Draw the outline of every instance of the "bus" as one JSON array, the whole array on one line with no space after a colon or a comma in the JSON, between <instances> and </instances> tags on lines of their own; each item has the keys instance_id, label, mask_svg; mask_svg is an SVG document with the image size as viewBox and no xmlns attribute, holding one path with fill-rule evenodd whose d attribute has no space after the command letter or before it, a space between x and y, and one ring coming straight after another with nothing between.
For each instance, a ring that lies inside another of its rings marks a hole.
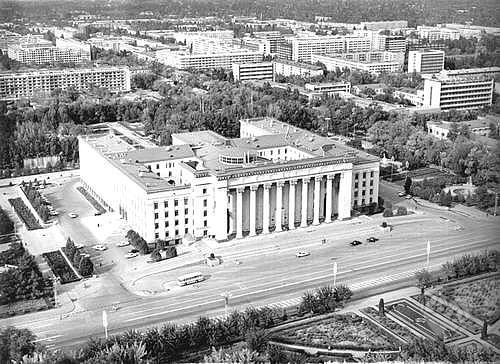
<instances>
[{"instance_id":1,"label":"bus","mask_svg":"<svg viewBox=\"0 0 500 364\"><path fill-rule=\"evenodd\" d=\"M178 277L177 279L179 286L183 286L192 284L200 282L205 280L205 279L204 275L199 272L195 272L187 274Z\"/></svg>"}]
</instances>

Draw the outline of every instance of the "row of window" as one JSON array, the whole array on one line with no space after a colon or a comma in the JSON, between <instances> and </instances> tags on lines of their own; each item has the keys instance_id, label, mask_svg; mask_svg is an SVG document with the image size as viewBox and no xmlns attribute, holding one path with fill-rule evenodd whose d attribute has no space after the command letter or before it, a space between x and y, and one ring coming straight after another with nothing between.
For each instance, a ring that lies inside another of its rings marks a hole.
<instances>
[{"instance_id":1,"label":"row of window","mask_svg":"<svg viewBox=\"0 0 500 364\"><path fill-rule=\"evenodd\" d=\"M179 199L174 199L174 205L176 208L179 204ZM169 202L168 201L164 201L164 208L168 208L169 204ZM188 198L184 198L184 205L187 206L189 201ZM159 206L159 205L156 201L154 204L154 209L157 210Z\"/></svg>"},{"instance_id":2,"label":"row of window","mask_svg":"<svg viewBox=\"0 0 500 364\"><path fill-rule=\"evenodd\" d=\"M358 188L359 184L358 182L355 182L354 187L356 189ZM372 178L370 181L370 186L372 187L374 184L374 182ZM362 188L366 187L366 181L363 181L362 184Z\"/></svg>"},{"instance_id":3,"label":"row of window","mask_svg":"<svg viewBox=\"0 0 500 364\"><path fill-rule=\"evenodd\" d=\"M367 172L363 172L362 174L362 178L365 179L367 175ZM370 171L370 177L373 178L374 176L374 171ZM355 180L358 180L359 178L359 173L356 173L355 176ZM372 183L371 185L373 185Z\"/></svg>"},{"instance_id":4,"label":"row of window","mask_svg":"<svg viewBox=\"0 0 500 364\"><path fill-rule=\"evenodd\" d=\"M358 191L354 191L354 198L357 198L359 194L359 192ZM366 194L366 190L362 190L362 196L365 196ZM373 196L373 191L375 190L371 189L369 191L371 196L372 194Z\"/></svg>"}]
</instances>

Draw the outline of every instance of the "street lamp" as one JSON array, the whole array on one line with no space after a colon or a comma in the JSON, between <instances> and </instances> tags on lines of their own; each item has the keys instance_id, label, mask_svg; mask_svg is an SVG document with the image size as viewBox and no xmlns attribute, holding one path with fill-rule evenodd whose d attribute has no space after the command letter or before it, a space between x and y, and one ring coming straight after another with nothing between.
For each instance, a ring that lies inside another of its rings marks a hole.
<instances>
[{"instance_id":1,"label":"street lamp","mask_svg":"<svg viewBox=\"0 0 500 364\"><path fill-rule=\"evenodd\" d=\"M221 293L221 295L224 299L225 309L225 315L227 318L228 314L228 310L229 300L232 296L232 294L228 291L224 291L226 292Z\"/></svg>"},{"instance_id":2,"label":"street lamp","mask_svg":"<svg viewBox=\"0 0 500 364\"><path fill-rule=\"evenodd\" d=\"M337 270L338 270L337 266L337 262L335 260L337 258L331 258L331 260L334 260L333 264L333 285L334 289L336 286L336 282Z\"/></svg>"}]
</instances>

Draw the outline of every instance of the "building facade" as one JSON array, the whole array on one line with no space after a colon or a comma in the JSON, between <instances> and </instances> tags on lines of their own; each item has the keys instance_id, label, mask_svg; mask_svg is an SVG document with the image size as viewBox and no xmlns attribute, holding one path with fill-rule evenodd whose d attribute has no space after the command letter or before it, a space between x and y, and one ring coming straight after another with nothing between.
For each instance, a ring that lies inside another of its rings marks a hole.
<instances>
[{"instance_id":1,"label":"building facade","mask_svg":"<svg viewBox=\"0 0 500 364\"><path fill-rule=\"evenodd\" d=\"M273 62L261 62L259 63L234 63L232 66L233 77L235 81L261 80L274 80L274 71Z\"/></svg>"},{"instance_id":2,"label":"building facade","mask_svg":"<svg viewBox=\"0 0 500 364\"><path fill-rule=\"evenodd\" d=\"M323 76L323 70L321 67L305 63L301 63L282 59L272 61L274 64L274 71L276 75L281 75L286 77L290 76L311 77Z\"/></svg>"},{"instance_id":3,"label":"building facade","mask_svg":"<svg viewBox=\"0 0 500 364\"><path fill-rule=\"evenodd\" d=\"M49 69L32 71L8 72L0 72L0 99L5 100L10 100L40 96L41 97L47 97L56 89L64 90L73 86L76 90L83 91L91 89L93 87L105 88L112 92L123 92L130 91L130 70L126 67L101 67L103 68L77 69Z\"/></svg>"},{"instance_id":4,"label":"building facade","mask_svg":"<svg viewBox=\"0 0 500 364\"><path fill-rule=\"evenodd\" d=\"M90 47L89 45L85 47L73 44L73 46L69 46L69 41L59 41L60 46L53 46L52 43L42 42L30 43L32 42L26 42L15 44L9 44L7 53L9 58L25 64L49 64L72 63L81 63L91 60Z\"/></svg>"},{"instance_id":5,"label":"building facade","mask_svg":"<svg viewBox=\"0 0 500 364\"><path fill-rule=\"evenodd\" d=\"M353 209L374 204L378 202L379 159L355 149L271 118L240 120L240 138L228 139L210 131L173 134L173 146L136 150L119 136L80 137L80 174L83 185L107 208L118 212L146 240L164 239L174 244L189 236L194 238L213 237L219 241L293 229L349 218Z\"/></svg>"},{"instance_id":6,"label":"building facade","mask_svg":"<svg viewBox=\"0 0 500 364\"><path fill-rule=\"evenodd\" d=\"M382 51L371 51L373 52L350 53L326 55L312 55L311 59L313 63L319 62L325 65L328 71L335 71L337 68L341 70L345 68L352 70L368 72L374 74L398 72L402 71L404 60L404 53L398 53Z\"/></svg>"},{"instance_id":7,"label":"building facade","mask_svg":"<svg viewBox=\"0 0 500 364\"><path fill-rule=\"evenodd\" d=\"M408 57L408 73L414 73L412 72L427 74L440 73L444 68L445 52L441 50L432 50L428 49L426 50L420 50L410 51Z\"/></svg>"},{"instance_id":8,"label":"building facade","mask_svg":"<svg viewBox=\"0 0 500 364\"><path fill-rule=\"evenodd\" d=\"M166 52L158 61L164 64L180 69L213 69L222 68L227 70L231 69L233 63L256 63L261 62L263 58L263 54L259 52L242 49L233 49L217 52L200 54L183 51L175 52Z\"/></svg>"},{"instance_id":9,"label":"building facade","mask_svg":"<svg viewBox=\"0 0 500 364\"><path fill-rule=\"evenodd\" d=\"M424 94L423 107L440 108L441 110L458 109L471 109L484 107L492 105L493 94L495 85L494 78L486 76L449 76L445 72L424 79Z\"/></svg>"}]
</instances>

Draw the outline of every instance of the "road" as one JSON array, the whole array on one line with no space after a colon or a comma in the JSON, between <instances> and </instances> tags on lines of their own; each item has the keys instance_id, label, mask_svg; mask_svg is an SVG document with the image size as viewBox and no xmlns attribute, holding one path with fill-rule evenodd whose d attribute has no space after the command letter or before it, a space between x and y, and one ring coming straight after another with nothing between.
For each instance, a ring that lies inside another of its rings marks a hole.
<instances>
[{"instance_id":1,"label":"road","mask_svg":"<svg viewBox=\"0 0 500 364\"><path fill-rule=\"evenodd\" d=\"M372 289L379 286L385 289L408 285L414 271L425 268L427 239L431 241L431 268L436 268L454 256L498 246L499 218L468 215L418 206L418 214L387 219L394 229L391 233L382 233L379 228L382 217L366 217L266 236L231 242L214 251L224 259L223 265L211 268L201 265L144 274L135 273L135 286L128 279L118 276L112 269L96 278L80 283L80 294L74 311L67 315L62 315L59 309L0 320L0 326L9 324L29 328L39 337L40 342L52 348L69 348L86 341L89 336L102 336L101 311L107 309L111 333L163 324L168 321L183 322L194 320L200 315L217 316L224 312L224 300L221 293L231 292L230 309L241 309L250 305L270 305L274 307L286 307L298 303L303 292L312 288L332 283L332 270L334 260L338 265L337 282L347 284L360 294L362 289ZM198 270L207 275L207 280L199 284L186 287L176 287L175 280L178 275ZM380 186L385 199L408 204L413 202L397 199L398 186ZM142 286L160 293L149 297L132 294ZM298 250L308 250L311 254L307 258L296 258L295 254ZM347 243L355 238L366 242L355 248ZM370 236L376 236L381 240L372 244L364 241ZM119 310L111 311L111 305L119 300ZM327 244L320 244L323 237L328 239Z\"/></svg>"}]
</instances>

